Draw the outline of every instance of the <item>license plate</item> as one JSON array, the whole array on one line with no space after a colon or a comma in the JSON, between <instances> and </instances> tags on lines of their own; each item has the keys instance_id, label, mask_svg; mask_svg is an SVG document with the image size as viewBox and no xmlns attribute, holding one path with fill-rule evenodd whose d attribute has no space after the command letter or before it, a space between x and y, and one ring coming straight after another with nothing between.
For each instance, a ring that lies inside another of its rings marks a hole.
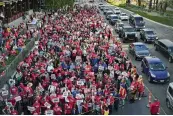
<instances>
[{"instance_id":1,"label":"license plate","mask_svg":"<svg viewBox=\"0 0 173 116\"><path fill-rule=\"evenodd\" d=\"M160 80L160 82L164 82L164 80Z\"/></svg>"}]
</instances>

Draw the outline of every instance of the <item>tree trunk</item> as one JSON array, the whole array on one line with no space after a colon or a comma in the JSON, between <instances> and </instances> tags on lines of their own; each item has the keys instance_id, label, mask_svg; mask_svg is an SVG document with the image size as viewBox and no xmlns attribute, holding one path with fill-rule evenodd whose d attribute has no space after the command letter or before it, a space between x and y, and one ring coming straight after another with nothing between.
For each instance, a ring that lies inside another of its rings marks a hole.
<instances>
[{"instance_id":1,"label":"tree trunk","mask_svg":"<svg viewBox=\"0 0 173 116\"><path fill-rule=\"evenodd\" d=\"M149 9L152 9L152 0L150 0L149 5Z\"/></svg>"},{"instance_id":2,"label":"tree trunk","mask_svg":"<svg viewBox=\"0 0 173 116\"><path fill-rule=\"evenodd\" d=\"M168 6L167 1L165 1L163 7L163 12L166 12L166 10Z\"/></svg>"},{"instance_id":3,"label":"tree trunk","mask_svg":"<svg viewBox=\"0 0 173 116\"><path fill-rule=\"evenodd\" d=\"M141 6L141 0L138 0L138 6Z\"/></svg>"},{"instance_id":4,"label":"tree trunk","mask_svg":"<svg viewBox=\"0 0 173 116\"><path fill-rule=\"evenodd\" d=\"M156 7L155 8L157 12L158 10L158 0L156 0Z\"/></svg>"}]
</instances>

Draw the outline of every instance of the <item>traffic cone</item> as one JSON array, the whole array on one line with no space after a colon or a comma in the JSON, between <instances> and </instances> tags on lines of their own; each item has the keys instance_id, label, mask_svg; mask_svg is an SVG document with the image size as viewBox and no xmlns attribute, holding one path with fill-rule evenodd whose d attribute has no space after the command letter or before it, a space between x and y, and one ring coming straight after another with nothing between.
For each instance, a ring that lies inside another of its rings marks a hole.
<instances>
[{"instance_id":1,"label":"traffic cone","mask_svg":"<svg viewBox=\"0 0 173 116\"><path fill-rule=\"evenodd\" d=\"M150 93L149 91L148 102L147 107L149 108L151 103L152 95L151 91Z\"/></svg>"}]
</instances>

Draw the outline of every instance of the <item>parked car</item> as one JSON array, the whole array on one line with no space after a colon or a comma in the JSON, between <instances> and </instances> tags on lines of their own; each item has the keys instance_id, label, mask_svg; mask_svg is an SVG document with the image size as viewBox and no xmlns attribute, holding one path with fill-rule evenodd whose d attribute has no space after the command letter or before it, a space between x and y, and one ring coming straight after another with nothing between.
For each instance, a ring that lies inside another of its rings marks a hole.
<instances>
[{"instance_id":1,"label":"parked car","mask_svg":"<svg viewBox=\"0 0 173 116\"><path fill-rule=\"evenodd\" d=\"M110 10L108 7L104 7L103 12L105 16L106 12Z\"/></svg>"},{"instance_id":2,"label":"parked car","mask_svg":"<svg viewBox=\"0 0 173 116\"><path fill-rule=\"evenodd\" d=\"M132 13L129 17L129 24L137 30L139 31L141 29L145 28L145 23L143 17L139 15L133 14Z\"/></svg>"},{"instance_id":3,"label":"parked car","mask_svg":"<svg viewBox=\"0 0 173 116\"><path fill-rule=\"evenodd\" d=\"M152 43L159 38L157 36L156 34L153 30L149 29L141 29L140 32L140 37L145 43L149 42L153 42Z\"/></svg>"},{"instance_id":4,"label":"parked car","mask_svg":"<svg viewBox=\"0 0 173 116\"><path fill-rule=\"evenodd\" d=\"M121 22L117 22L115 25L115 31L118 33L123 29L121 28L125 25Z\"/></svg>"},{"instance_id":5,"label":"parked car","mask_svg":"<svg viewBox=\"0 0 173 116\"><path fill-rule=\"evenodd\" d=\"M111 25L115 25L118 20L118 16L114 14L108 16L109 22Z\"/></svg>"},{"instance_id":6,"label":"parked car","mask_svg":"<svg viewBox=\"0 0 173 116\"><path fill-rule=\"evenodd\" d=\"M101 5L100 4L99 9L103 11L103 9L107 6L103 5Z\"/></svg>"},{"instance_id":7,"label":"parked car","mask_svg":"<svg viewBox=\"0 0 173 116\"><path fill-rule=\"evenodd\" d=\"M173 109L173 82L169 83L167 90L166 97L166 104L169 109Z\"/></svg>"},{"instance_id":8,"label":"parked car","mask_svg":"<svg viewBox=\"0 0 173 116\"><path fill-rule=\"evenodd\" d=\"M112 10L108 10L105 15L107 20L109 19L108 16L114 14Z\"/></svg>"},{"instance_id":9,"label":"parked car","mask_svg":"<svg viewBox=\"0 0 173 116\"><path fill-rule=\"evenodd\" d=\"M120 36L123 40L123 42L126 42L128 40L137 42L138 40L137 33L135 29L133 27L129 26L123 26L121 31L119 33L119 38Z\"/></svg>"},{"instance_id":10,"label":"parked car","mask_svg":"<svg viewBox=\"0 0 173 116\"><path fill-rule=\"evenodd\" d=\"M142 59L146 56L150 56L150 55L149 51L147 47L144 43L140 42L137 42L129 44L129 53L133 55L135 58L135 60Z\"/></svg>"},{"instance_id":11,"label":"parked car","mask_svg":"<svg viewBox=\"0 0 173 116\"><path fill-rule=\"evenodd\" d=\"M167 72L167 68L164 64L159 58L150 56L146 56L148 57L144 57L141 64L142 72L145 73L148 77L148 81L151 82L157 82L162 83L169 82L170 80L170 75L168 71Z\"/></svg>"},{"instance_id":12,"label":"parked car","mask_svg":"<svg viewBox=\"0 0 173 116\"><path fill-rule=\"evenodd\" d=\"M173 61L173 42L167 39L161 39L155 42L155 50L158 51L159 51L164 54L164 56L168 58L169 62L172 63Z\"/></svg>"},{"instance_id":13,"label":"parked car","mask_svg":"<svg viewBox=\"0 0 173 116\"><path fill-rule=\"evenodd\" d=\"M125 20L125 21L129 19L128 15L126 13L122 13L119 15L119 19L123 21Z\"/></svg>"}]
</instances>

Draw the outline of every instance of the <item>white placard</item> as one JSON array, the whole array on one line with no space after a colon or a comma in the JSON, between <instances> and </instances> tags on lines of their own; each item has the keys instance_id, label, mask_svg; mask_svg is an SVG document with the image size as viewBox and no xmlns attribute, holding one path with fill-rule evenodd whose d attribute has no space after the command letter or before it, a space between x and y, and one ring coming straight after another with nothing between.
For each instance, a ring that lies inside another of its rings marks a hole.
<instances>
[{"instance_id":1,"label":"white placard","mask_svg":"<svg viewBox=\"0 0 173 116\"><path fill-rule=\"evenodd\" d=\"M112 68L112 66L108 66L108 69L111 70Z\"/></svg>"},{"instance_id":2,"label":"white placard","mask_svg":"<svg viewBox=\"0 0 173 116\"><path fill-rule=\"evenodd\" d=\"M63 97L68 97L68 92L66 91L64 92L63 93Z\"/></svg>"},{"instance_id":3,"label":"white placard","mask_svg":"<svg viewBox=\"0 0 173 116\"><path fill-rule=\"evenodd\" d=\"M2 91L2 96L4 96L8 95L9 91L8 93L8 90L4 90L6 91Z\"/></svg>"},{"instance_id":4,"label":"white placard","mask_svg":"<svg viewBox=\"0 0 173 116\"><path fill-rule=\"evenodd\" d=\"M84 84L86 81L85 79L80 79L80 82L81 80Z\"/></svg>"},{"instance_id":5,"label":"white placard","mask_svg":"<svg viewBox=\"0 0 173 116\"><path fill-rule=\"evenodd\" d=\"M21 96L16 96L18 97L15 97L16 102L21 101Z\"/></svg>"},{"instance_id":6,"label":"white placard","mask_svg":"<svg viewBox=\"0 0 173 116\"><path fill-rule=\"evenodd\" d=\"M52 107L50 106L52 105L47 102L45 102L44 106L48 107Z\"/></svg>"},{"instance_id":7,"label":"white placard","mask_svg":"<svg viewBox=\"0 0 173 116\"><path fill-rule=\"evenodd\" d=\"M53 115L53 110L46 110L45 113L47 115Z\"/></svg>"},{"instance_id":8,"label":"white placard","mask_svg":"<svg viewBox=\"0 0 173 116\"><path fill-rule=\"evenodd\" d=\"M8 107L12 107L13 106L11 102L7 102L6 104Z\"/></svg>"},{"instance_id":9,"label":"white placard","mask_svg":"<svg viewBox=\"0 0 173 116\"><path fill-rule=\"evenodd\" d=\"M99 70L102 70L103 72L104 68L103 66L99 66Z\"/></svg>"},{"instance_id":10,"label":"white placard","mask_svg":"<svg viewBox=\"0 0 173 116\"><path fill-rule=\"evenodd\" d=\"M59 102L59 98L54 98L53 97L52 102L55 103Z\"/></svg>"},{"instance_id":11,"label":"white placard","mask_svg":"<svg viewBox=\"0 0 173 116\"><path fill-rule=\"evenodd\" d=\"M35 107L33 107L27 106L28 110L32 112L35 111Z\"/></svg>"},{"instance_id":12,"label":"white placard","mask_svg":"<svg viewBox=\"0 0 173 116\"><path fill-rule=\"evenodd\" d=\"M56 79L56 78L55 74L51 74L51 79Z\"/></svg>"},{"instance_id":13,"label":"white placard","mask_svg":"<svg viewBox=\"0 0 173 116\"><path fill-rule=\"evenodd\" d=\"M83 81L77 81L77 85L84 85Z\"/></svg>"}]
</instances>

